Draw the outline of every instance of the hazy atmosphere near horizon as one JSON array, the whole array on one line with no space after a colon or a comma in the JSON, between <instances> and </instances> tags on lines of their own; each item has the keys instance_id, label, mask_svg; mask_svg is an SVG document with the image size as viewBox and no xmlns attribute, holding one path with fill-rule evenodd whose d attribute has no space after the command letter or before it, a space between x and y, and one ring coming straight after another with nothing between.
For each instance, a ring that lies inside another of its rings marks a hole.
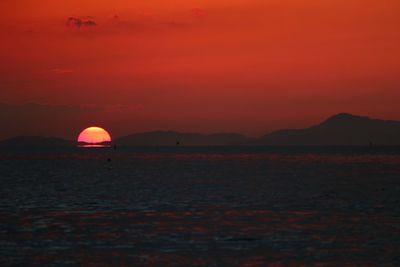
<instances>
[{"instance_id":1,"label":"hazy atmosphere near horizon","mask_svg":"<svg viewBox=\"0 0 400 267\"><path fill-rule=\"evenodd\" d=\"M396 0L59 0L0 0L0 266L109 267L176 267L295 267L299 266L400 267L400 2Z\"/></svg>"}]
</instances>

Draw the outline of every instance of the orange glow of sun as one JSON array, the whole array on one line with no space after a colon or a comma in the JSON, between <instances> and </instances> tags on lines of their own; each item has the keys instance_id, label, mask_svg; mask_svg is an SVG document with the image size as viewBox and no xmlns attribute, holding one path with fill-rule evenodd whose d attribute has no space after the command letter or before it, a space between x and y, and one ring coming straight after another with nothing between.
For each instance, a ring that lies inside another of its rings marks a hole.
<instances>
[{"instance_id":1,"label":"orange glow of sun","mask_svg":"<svg viewBox=\"0 0 400 267\"><path fill-rule=\"evenodd\" d=\"M78 137L78 142L83 143L94 144L98 144L104 142L111 142L111 137L109 133L104 129L99 127L88 127L81 132Z\"/></svg>"}]
</instances>

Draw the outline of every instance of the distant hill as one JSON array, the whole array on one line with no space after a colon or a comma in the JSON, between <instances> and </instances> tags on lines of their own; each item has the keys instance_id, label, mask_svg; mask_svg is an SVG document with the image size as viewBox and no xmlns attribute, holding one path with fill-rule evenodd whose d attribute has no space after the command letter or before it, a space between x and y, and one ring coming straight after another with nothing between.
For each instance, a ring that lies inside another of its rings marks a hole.
<instances>
[{"instance_id":1,"label":"distant hill","mask_svg":"<svg viewBox=\"0 0 400 267\"><path fill-rule=\"evenodd\" d=\"M5 147L3 146L10 147L62 147L75 145L75 142L59 138L53 137L30 136L18 136L20 137L16 137L0 141L0 146Z\"/></svg>"},{"instance_id":2,"label":"distant hill","mask_svg":"<svg viewBox=\"0 0 400 267\"><path fill-rule=\"evenodd\" d=\"M265 135L259 138L253 139L237 133L221 133L211 134L189 133L183 133L171 131L160 131L140 133L133 134L113 140L113 144L124 146L213 146L236 145L259 145L282 146L301 146L306 145L313 146L318 145L322 146L331 145L352 145L363 146L372 144L375 145L400 145L400 121L392 121L376 119L344 113L340 113L329 118L321 123L311 127L302 129L289 129L276 131ZM0 146L19 147L50 147L77 146L76 142L53 137L27 136L22 136L0 141Z\"/></svg>"},{"instance_id":3,"label":"distant hill","mask_svg":"<svg viewBox=\"0 0 400 267\"><path fill-rule=\"evenodd\" d=\"M138 133L119 138L113 141L118 145L135 146L174 146L178 145L189 146L210 146L233 145L238 145L247 144L250 140L249 138L243 135L234 133L226 133L208 134L210 135L195 133L182 133L171 131L156 131L154 132Z\"/></svg>"},{"instance_id":4,"label":"distant hill","mask_svg":"<svg viewBox=\"0 0 400 267\"><path fill-rule=\"evenodd\" d=\"M392 121L373 119L367 117L357 116L345 113L341 113L331 117L319 124L308 128L302 129L280 130L264 136L258 139L254 144L261 145L347 145L367 145L371 144L378 145L400 145L400 121Z\"/></svg>"}]
</instances>

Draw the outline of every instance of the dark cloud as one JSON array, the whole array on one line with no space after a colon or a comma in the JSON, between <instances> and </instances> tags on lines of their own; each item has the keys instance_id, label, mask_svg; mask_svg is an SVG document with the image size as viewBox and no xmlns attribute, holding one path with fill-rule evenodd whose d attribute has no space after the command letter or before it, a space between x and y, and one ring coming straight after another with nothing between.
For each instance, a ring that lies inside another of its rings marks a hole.
<instances>
[{"instance_id":1,"label":"dark cloud","mask_svg":"<svg viewBox=\"0 0 400 267\"><path fill-rule=\"evenodd\" d=\"M108 18L115 20L119 20L120 19L119 15L115 14L113 15L112 15Z\"/></svg>"},{"instance_id":2,"label":"dark cloud","mask_svg":"<svg viewBox=\"0 0 400 267\"><path fill-rule=\"evenodd\" d=\"M198 19L203 20L206 16L207 14L205 9L199 8L195 8L191 10L194 16Z\"/></svg>"},{"instance_id":3,"label":"dark cloud","mask_svg":"<svg viewBox=\"0 0 400 267\"><path fill-rule=\"evenodd\" d=\"M97 26L97 23L90 17L83 18L75 17L69 17L67 20L66 25L69 27L74 27L78 28L85 27L92 27Z\"/></svg>"},{"instance_id":4,"label":"dark cloud","mask_svg":"<svg viewBox=\"0 0 400 267\"><path fill-rule=\"evenodd\" d=\"M71 69L55 68L53 69L48 70L52 73L61 75L64 74L70 74L75 72L75 71Z\"/></svg>"}]
</instances>

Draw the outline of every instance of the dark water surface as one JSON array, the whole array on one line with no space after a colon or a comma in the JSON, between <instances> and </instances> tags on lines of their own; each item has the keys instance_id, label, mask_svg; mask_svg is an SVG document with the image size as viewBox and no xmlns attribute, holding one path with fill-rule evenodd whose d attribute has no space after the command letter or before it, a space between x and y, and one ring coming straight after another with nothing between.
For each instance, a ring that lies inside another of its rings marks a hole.
<instances>
[{"instance_id":1,"label":"dark water surface","mask_svg":"<svg viewBox=\"0 0 400 267\"><path fill-rule=\"evenodd\" d=\"M4 150L0 152L0 266L400 266L400 147L372 148L338 147L334 148L278 148L220 147L216 148L153 148L89 149L85 148L30 150Z\"/></svg>"}]
</instances>

